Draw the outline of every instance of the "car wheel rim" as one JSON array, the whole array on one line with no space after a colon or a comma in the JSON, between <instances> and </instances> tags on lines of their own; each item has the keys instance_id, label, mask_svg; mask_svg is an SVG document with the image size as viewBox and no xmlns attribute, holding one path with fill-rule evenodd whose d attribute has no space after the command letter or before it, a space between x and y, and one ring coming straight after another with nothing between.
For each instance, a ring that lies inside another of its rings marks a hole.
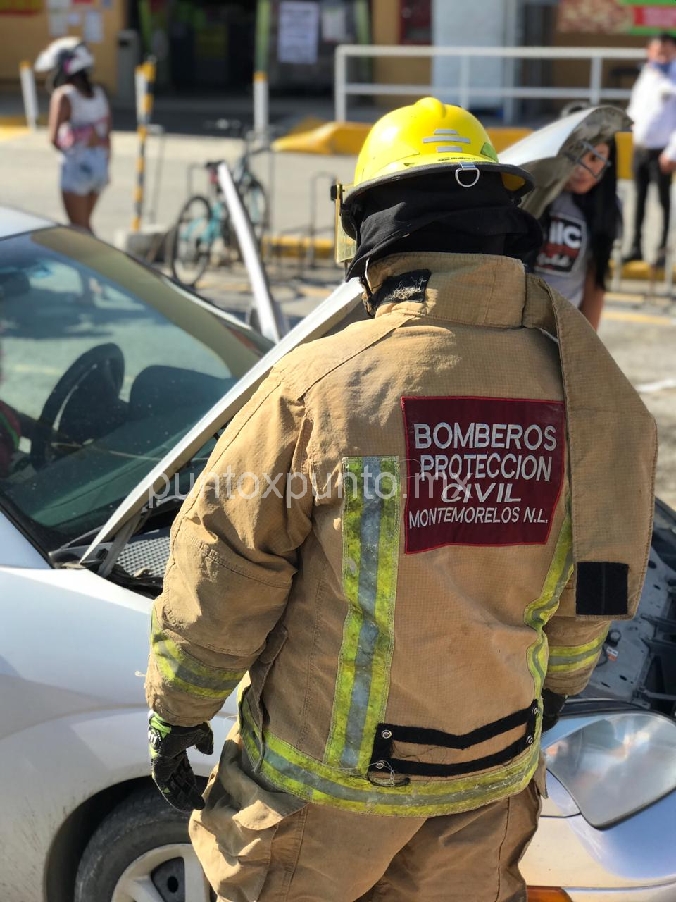
<instances>
[{"instance_id":1,"label":"car wheel rim","mask_svg":"<svg viewBox=\"0 0 676 902\"><path fill-rule=\"evenodd\" d=\"M187 844L172 844L154 849L138 858L123 872L114 889L111 902L211 902L213 897L191 845Z\"/></svg>"}]
</instances>

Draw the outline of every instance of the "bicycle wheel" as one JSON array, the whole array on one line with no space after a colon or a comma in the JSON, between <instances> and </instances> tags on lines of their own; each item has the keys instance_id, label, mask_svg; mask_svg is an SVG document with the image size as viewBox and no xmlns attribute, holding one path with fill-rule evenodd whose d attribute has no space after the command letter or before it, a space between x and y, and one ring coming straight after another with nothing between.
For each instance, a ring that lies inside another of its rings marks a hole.
<instances>
[{"instance_id":1,"label":"bicycle wheel","mask_svg":"<svg viewBox=\"0 0 676 902\"><path fill-rule=\"evenodd\" d=\"M210 261L212 248L219 226L214 223L211 205L205 196L195 195L188 200L182 208L171 236L170 255L171 272L178 282L187 287L194 287L205 271Z\"/></svg>"},{"instance_id":2,"label":"bicycle wheel","mask_svg":"<svg viewBox=\"0 0 676 902\"><path fill-rule=\"evenodd\" d=\"M244 207L249 217L256 240L260 243L268 224L268 201L266 191L258 179L250 175L237 186Z\"/></svg>"}]
</instances>

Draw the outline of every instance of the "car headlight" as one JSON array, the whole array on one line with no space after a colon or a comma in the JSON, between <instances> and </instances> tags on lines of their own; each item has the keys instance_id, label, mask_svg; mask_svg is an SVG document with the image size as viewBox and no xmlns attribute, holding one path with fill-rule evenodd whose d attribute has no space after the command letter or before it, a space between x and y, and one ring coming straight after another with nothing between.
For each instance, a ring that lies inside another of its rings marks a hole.
<instances>
[{"instance_id":1,"label":"car headlight","mask_svg":"<svg viewBox=\"0 0 676 902\"><path fill-rule=\"evenodd\" d=\"M639 811L676 789L676 723L663 716L646 712L602 714L554 742L545 749L548 770L563 784L574 800L585 819L596 828L606 827Z\"/></svg>"}]
</instances>

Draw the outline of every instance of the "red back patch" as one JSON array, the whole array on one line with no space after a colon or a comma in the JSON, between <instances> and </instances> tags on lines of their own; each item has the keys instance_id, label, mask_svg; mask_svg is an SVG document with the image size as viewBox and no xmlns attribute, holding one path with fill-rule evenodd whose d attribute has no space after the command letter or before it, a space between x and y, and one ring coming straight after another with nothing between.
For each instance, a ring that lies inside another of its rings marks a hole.
<instances>
[{"instance_id":1,"label":"red back patch","mask_svg":"<svg viewBox=\"0 0 676 902\"><path fill-rule=\"evenodd\" d=\"M547 541L563 481L565 442L565 414L563 402L518 399L452 397L402 397L407 447L407 466L405 528L406 553L415 553L449 545L493 546L543 544Z\"/></svg>"}]
</instances>

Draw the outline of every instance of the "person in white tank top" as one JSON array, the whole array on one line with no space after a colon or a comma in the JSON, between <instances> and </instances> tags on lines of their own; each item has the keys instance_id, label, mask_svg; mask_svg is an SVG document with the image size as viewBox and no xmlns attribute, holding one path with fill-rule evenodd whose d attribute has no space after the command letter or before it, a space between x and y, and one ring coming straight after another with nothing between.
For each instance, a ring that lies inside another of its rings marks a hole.
<instances>
[{"instance_id":1,"label":"person in white tank top","mask_svg":"<svg viewBox=\"0 0 676 902\"><path fill-rule=\"evenodd\" d=\"M90 82L90 71L95 61L88 49L78 38L69 37L56 40L39 56L35 66L36 71L49 71L48 86L52 91L49 115L49 135L51 143L62 155L60 187L65 210L71 224L92 232L91 217L101 192L109 181L110 153L111 147L110 136L112 124L110 107L103 88Z\"/></svg>"}]
</instances>

